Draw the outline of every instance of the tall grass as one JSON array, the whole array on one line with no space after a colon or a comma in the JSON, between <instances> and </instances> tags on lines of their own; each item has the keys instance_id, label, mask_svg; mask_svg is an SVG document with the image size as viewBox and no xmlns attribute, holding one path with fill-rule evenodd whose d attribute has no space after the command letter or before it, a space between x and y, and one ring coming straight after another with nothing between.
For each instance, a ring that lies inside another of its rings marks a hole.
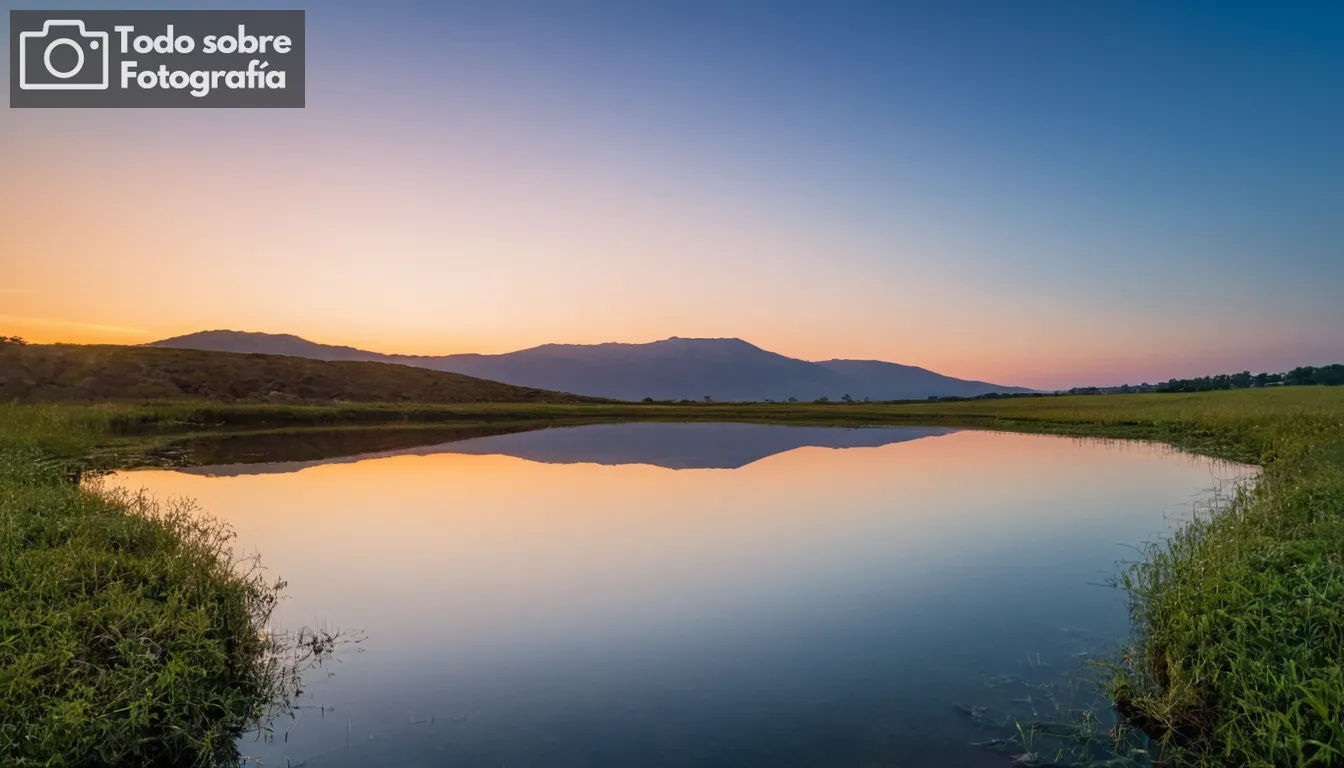
<instances>
[{"instance_id":1,"label":"tall grass","mask_svg":"<svg viewBox=\"0 0 1344 768\"><path fill-rule=\"evenodd\" d=\"M1311 429L1281 431L1266 452L1265 472L1256 487L1244 490L1227 510L1191 521L1161 545L1151 547L1124 578L1139 639L1126 655L1110 688L1118 709L1163 744L1169 764L1201 766L1245 765L1266 766L1344 765L1344 424L1335 423L1332 435Z\"/></svg>"},{"instance_id":2,"label":"tall grass","mask_svg":"<svg viewBox=\"0 0 1344 768\"><path fill-rule=\"evenodd\" d=\"M76 458L98 440L108 416L93 410L0 407L0 764L7 766L96 765L175 766L219 765L235 761L235 738L262 722L270 705L294 694L299 676L287 656L263 633L281 585L267 581L258 568L234 562L229 529L184 505L161 507L146 499L81 488L76 481Z\"/></svg>"}]
</instances>

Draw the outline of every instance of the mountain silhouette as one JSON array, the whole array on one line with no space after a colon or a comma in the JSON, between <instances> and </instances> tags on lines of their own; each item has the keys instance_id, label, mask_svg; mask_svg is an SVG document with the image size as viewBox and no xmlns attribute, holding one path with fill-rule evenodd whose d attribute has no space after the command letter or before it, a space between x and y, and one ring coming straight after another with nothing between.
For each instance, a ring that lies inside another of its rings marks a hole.
<instances>
[{"instance_id":1,"label":"mountain silhouette","mask_svg":"<svg viewBox=\"0 0 1344 768\"><path fill-rule=\"evenodd\" d=\"M153 342L149 346L286 355L332 361L373 361L429 368L527 387L624 400L639 400L649 396L655 400L700 399L707 396L719 401L810 400L826 397L835 400L849 394L853 399L897 400L952 396L970 397L991 393L1026 393L1029 389L954 378L922 368L878 361L835 360L810 362L770 352L737 338L697 339L675 337L650 343L550 344L503 354L461 354L442 356L390 355L348 347L320 344L292 335L217 330L191 334Z\"/></svg>"}]
</instances>

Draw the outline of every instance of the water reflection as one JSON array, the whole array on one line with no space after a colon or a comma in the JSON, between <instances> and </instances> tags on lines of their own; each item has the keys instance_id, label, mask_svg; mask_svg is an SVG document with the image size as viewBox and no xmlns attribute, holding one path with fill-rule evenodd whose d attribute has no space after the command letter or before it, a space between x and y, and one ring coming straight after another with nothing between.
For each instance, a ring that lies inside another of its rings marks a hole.
<instances>
[{"instance_id":1,"label":"water reflection","mask_svg":"<svg viewBox=\"0 0 1344 768\"><path fill-rule=\"evenodd\" d=\"M879 427L845 428L732 423L623 423L575 427L537 428L477 427L469 431L458 428L422 430L330 430L200 438L181 448L197 467L183 471L217 476L287 472L339 461L351 462L398 456L421 456L446 453L510 456L543 463L644 464L672 469L736 469L773 455L805 447L843 448L874 447L955 432L945 428ZM213 463L222 457L232 458L236 463ZM414 447L399 447L409 440ZM319 454L308 460L306 454Z\"/></svg>"},{"instance_id":2,"label":"water reflection","mask_svg":"<svg viewBox=\"0 0 1344 768\"><path fill-rule=\"evenodd\" d=\"M242 747L273 765L308 759L310 765L1006 765L1006 757L969 745L986 737L960 710L994 694L987 681L1077 665L1081 654L1110 648L1128 629L1120 595L1097 586L1134 545L1159 533L1218 482L1246 472L1158 447L967 431L742 429L745 425L622 425L493 437L381 458L287 467L291 471L250 474L222 468L121 473L113 482L188 497L236 525L241 541L292 584L281 620L296 625L323 622L366 629L365 651L310 687L310 704L284 738ZM730 472L658 466L738 466Z\"/></svg>"}]
</instances>

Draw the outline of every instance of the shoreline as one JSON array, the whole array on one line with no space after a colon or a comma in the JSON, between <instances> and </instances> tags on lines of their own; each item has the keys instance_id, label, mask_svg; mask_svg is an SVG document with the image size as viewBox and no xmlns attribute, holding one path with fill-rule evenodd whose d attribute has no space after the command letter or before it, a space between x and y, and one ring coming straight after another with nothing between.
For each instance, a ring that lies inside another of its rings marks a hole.
<instances>
[{"instance_id":1,"label":"shoreline","mask_svg":"<svg viewBox=\"0 0 1344 768\"><path fill-rule=\"evenodd\" d=\"M435 432L469 437L546 427L634 421L741 422L819 426L930 426L1163 442L1181 450L1262 467L1261 480L1241 493L1227 511L1183 526L1167 541L1151 547L1124 575L1136 640L1116 666L1107 690L1119 710L1154 741L1155 758L1168 765L1277 764L1344 759L1329 751L1344 743L1344 684L1337 662L1344 654L1344 601L1344 565L1336 560L1344 539L1344 388L1305 387L1187 394L1095 395L908 404L608 404L574 405L538 404L261 406L208 403L0 406L6 422L27 430L26 440L0 439L0 451L24 443L30 469L64 470L62 494L88 495L73 486L69 469L129 467L178 441L282 435L388 436L410 440ZM1287 732L1277 721L1282 711L1296 714ZM5 485L22 485L7 475Z\"/></svg>"}]
</instances>

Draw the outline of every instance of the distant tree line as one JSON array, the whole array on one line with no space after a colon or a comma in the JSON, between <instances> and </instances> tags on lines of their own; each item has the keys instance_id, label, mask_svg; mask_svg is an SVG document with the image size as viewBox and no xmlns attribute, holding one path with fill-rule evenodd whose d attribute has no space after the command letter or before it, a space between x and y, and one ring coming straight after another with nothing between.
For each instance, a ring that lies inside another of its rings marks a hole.
<instances>
[{"instance_id":1,"label":"distant tree line","mask_svg":"<svg viewBox=\"0 0 1344 768\"><path fill-rule=\"evenodd\" d=\"M1303 366L1284 373L1263 373L1253 374L1247 371L1186 379L1174 379L1156 384L1123 385L1118 387L1097 387L1075 388L1069 390L1069 394L1115 394L1145 392L1194 392L1284 386L1344 385L1344 364L1334 364L1320 367Z\"/></svg>"},{"instance_id":2,"label":"distant tree line","mask_svg":"<svg viewBox=\"0 0 1344 768\"><path fill-rule=\"evenodd\" d=\"M1064 395L1200 392L1207 391L1287 386L1307 386L1316 385L1333 386L1344 385L1344 363L1319 367L1303 366L1284 373L1266 373L1252 374L1248 371L1187 379L1172 379L1166 382L1154 384L1148 382L1106 387L1076 387L1066 391L1046 392L1007 393L993 392L975 396L928 396L927 401L950 402L972 400L1034 398ZM659 401L647 396L642 402L649 405L655 402L689 404L695 402L688 399ZM862 403L909 403L915 400L896 400L874 401L864 396ZM834 402L826 395L807 402L820 405ZM850 404L860 402L846 393L839 402ZM785 403L796 404L800 402L797 397L789 397ZM710 396L704 396L703 403L714 403ZM766 399L760 402L773 403L777 401Z\"/></svg>"},{"instance_id":3,"label":"distant tree line","mask_svg":"<svg viewBox=\"0 0 1344 768\"><path fill-rule=\"evenodd\" d=\"M17 336L6 336L0 335L0 345L15 345L19 346L26 345L28 342L22 338Z\"/></svg>"},{"instance_id":4,"label":"distant tree line","mask_svg":"<svg viewBox=\"0 0 1344 768\"><path fill-rule=\"evenodd\" d=\"M1157 385L1156 392L1187 392L1274 386L1344 385L1344 363L1319 367L1306 366L1295 368L1285 373L1261 373L1253 375L1249 372L1203 377L1192 379L1174 379Z\"/></svg>"}]
</instances>

